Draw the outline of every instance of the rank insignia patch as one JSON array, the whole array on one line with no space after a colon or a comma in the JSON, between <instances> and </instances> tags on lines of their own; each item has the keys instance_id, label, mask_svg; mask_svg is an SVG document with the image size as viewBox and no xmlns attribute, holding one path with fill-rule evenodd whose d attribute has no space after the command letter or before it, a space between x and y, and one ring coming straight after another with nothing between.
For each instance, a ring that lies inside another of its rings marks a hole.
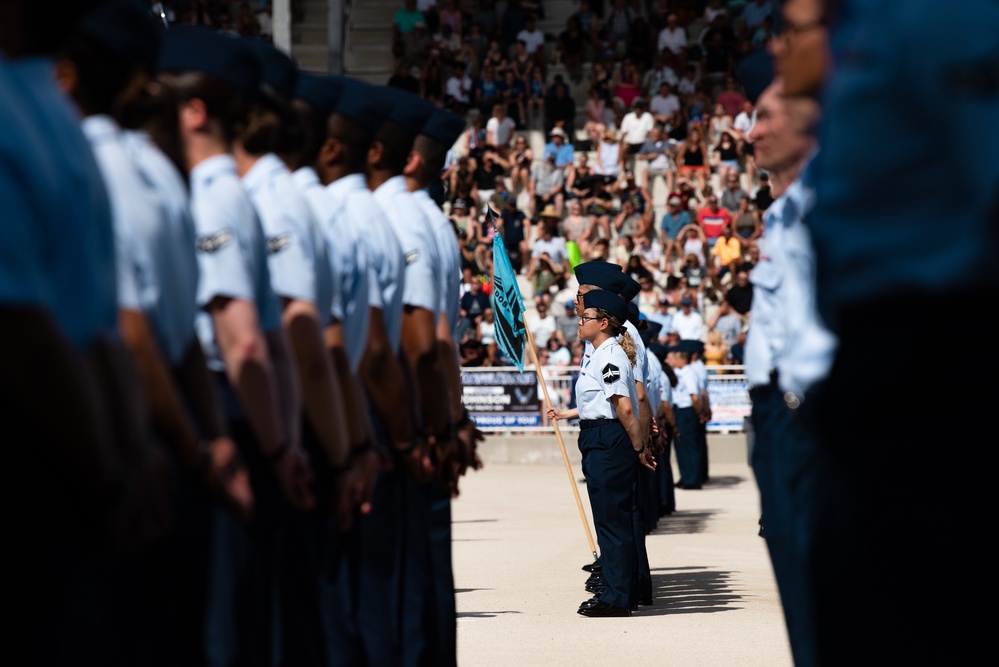
<instances>
[{"instance_id":1,"label":"rank insignia patch","mask_svg":"<svg viewBox=\"0 0 999 667\"><path fill-rule=\"evenodd\" d=\"M232 241L234 237L231 231L227 229L223 229L215 234L211 235L197 237L196 246L199 251L209 253L214 253L221 249Z\"/></svg>"},{"instance_id":2,"label":"rank insignia patch","mask_svg":"<svg viewBox=\"0 0 999 667\"><path fill-rule=\"evenodd\" d=\"M612 364L608 364L603 368L602 373L603 381L607 384L612 384L620 379L620 371L618 367Z\"/></svg>"},{"instance_id":3,"label":"rank insignia patch","mask_svg":"<svg viewBox=\"0 0 999 667\"><path fill-rule=\"evenodd\" d=\"M284 233L267 239L267 250L268 254L275 254L289 247L291 243L291 233Z\"/></svg>"}]
</instances>

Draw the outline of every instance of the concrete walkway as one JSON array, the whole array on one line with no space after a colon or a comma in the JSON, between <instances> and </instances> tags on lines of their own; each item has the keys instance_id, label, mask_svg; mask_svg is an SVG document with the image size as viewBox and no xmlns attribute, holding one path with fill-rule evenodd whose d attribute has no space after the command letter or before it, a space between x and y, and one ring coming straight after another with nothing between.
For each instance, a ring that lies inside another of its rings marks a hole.
<instances>
[{"instance_id":1,"label":"concrete walkway","mask_svg":"<svg viewBox=\"0 0 999 667\"><path fill-rule=\"evenodd\" d=\"M592 619L576 614L579 603L591 596L583 590L587 575L580 567L594 559L555 436L519 444L515 438L490 437L481 449L487 466L463 479L460 496L453 504L453 552L458 618L458 664L462 667L499 666L562 666L653 665L779 667L792 665L778 594L763 539L758 536L759 501L755 481L747 462L744 436L709 436L711 481L701 490L676 490L678 512L661 520L647 541L655 595L654 607L642 607L629 618ZM563 433L576 487L589 522L590 513L574 437ZM517 450L524 447L543 450L529 455Z\"/></svg>"}]
</instances>

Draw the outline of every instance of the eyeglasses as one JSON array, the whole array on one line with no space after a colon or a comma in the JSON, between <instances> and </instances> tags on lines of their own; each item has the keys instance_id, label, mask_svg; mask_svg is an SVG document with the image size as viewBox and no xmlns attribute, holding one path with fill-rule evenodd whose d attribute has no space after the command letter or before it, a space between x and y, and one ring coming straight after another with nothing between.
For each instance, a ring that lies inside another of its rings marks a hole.
<instances>
[{"instance_id":1,"label":"eyeglasses","mask_svg":"<svg viewBox=\"0 0 999 667\"><path fill-rule=\"evenodd\" d=\"M586 321L593 320L598 320L605 319L601 317L581 316L580 315L579 319L582 324L586 324Z\"/></svg>"},{"instance_id":2,"label":"eyeglasses","mask_svg":"<svg viewBox=\"0 0 999 667\"><path fill-rule=\"evenodd\" d=\"M795 24L786 20L782 21L774 38L785 40L790 36L803 34L818 29L826 29L826 24L822 18L816 20L800 24Z\"/></svg>"}]
</instances>

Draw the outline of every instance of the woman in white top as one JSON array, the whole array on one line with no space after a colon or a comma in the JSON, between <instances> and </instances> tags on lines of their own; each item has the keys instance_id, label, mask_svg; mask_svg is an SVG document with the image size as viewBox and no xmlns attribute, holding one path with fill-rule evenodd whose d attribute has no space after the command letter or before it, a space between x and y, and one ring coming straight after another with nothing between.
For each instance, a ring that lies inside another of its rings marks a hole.
<instances>
[{"instance_id":1,"label":"woman in white top","mask_svg":"<svg viewBox=\"0 0 999 667\"><path fill-rule=\"evenodd\" d=\"M597 150L597 163L593 169L597 174L605 177L605 182L611 182L618 179L622 169L622 158L619 141L616 133L612 130L608 129L604 133Z\"/></svg>"}]
</instances>

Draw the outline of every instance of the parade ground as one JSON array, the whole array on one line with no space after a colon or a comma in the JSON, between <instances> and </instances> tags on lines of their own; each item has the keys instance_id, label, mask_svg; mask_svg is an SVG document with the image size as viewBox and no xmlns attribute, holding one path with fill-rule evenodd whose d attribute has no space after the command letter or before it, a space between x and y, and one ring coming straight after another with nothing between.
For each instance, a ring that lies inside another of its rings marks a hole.
<instances>
[{"instance_id":1,"label":"parade ground","mask_svg":"<svg viewBox=\"0 0 999 667\"><path fill-rule=\"evenodd\" d=\"M529 667L651 665L782 667L792 665L778 594L763 539L758 534L759 505L757 488L748 461L745 435L709 435L710 481L702 490L676 490L677 512L662 519L647 541L655 597L653 606L643 606L629 618L588 618L575 613L580 603L592 595L583 589L588 574L580 568L594 558L556 437L489 436L480 449L486 466L462 479L460 496L453 504L453 553L458 622L458 664L462 667L519 666ZM573 477L596 545L574 433L562 433Z\"/></svg>"}]
</instances>

